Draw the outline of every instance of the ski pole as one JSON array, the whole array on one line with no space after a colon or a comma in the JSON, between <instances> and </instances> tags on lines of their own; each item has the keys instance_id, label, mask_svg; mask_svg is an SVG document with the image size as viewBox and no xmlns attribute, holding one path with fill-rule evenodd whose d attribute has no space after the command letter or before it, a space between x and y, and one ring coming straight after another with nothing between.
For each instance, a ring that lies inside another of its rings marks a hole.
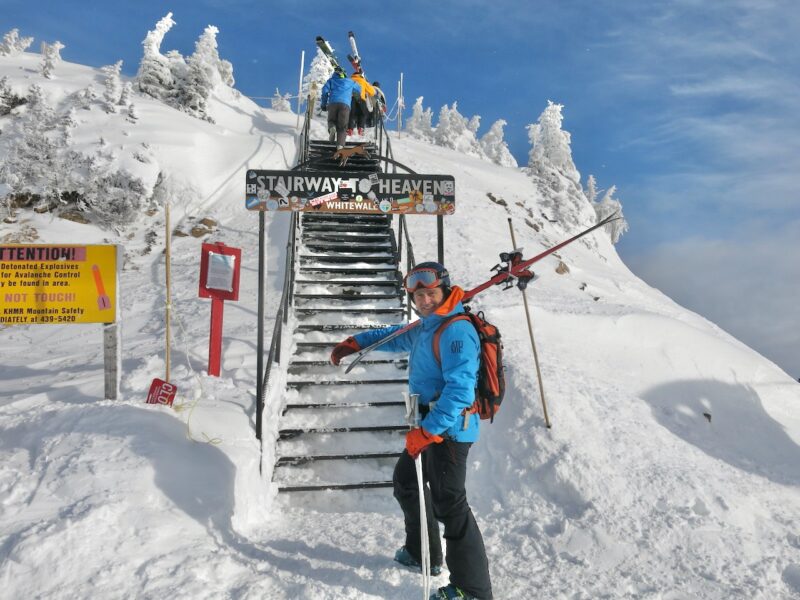
<instances>
[{"instance_id":1,"label":"ski pole","mask_svg":"<svg viewBox=\"0 0 800 600\"><path fill-rule=\"evenodd\" d=\"M548 429L552 427L549 420L542 379L538 357L537 349L535 343L532 325L532 320L528 304L526 292L524 288L520 288L522 295L528 328L537 376L544 416L545 424ZM508 222L511 236L512 246L516 249L516 244L514 231L511 218L508 218Z\"/></svg>"},{"instance_id":2,"label":"ski pole","mask_svg":"<svg viewBox=\"0 0 800 600\"><path fill-rule=\"evenodd\" d=\"M430 566L429 545L424 487L421 457L421 453L414 458L418 486L421 542L420 559L422 576L423 596L423 600L428 600L430 594L431 584ZM413 422L416 427L420 427L419 404L418 406L419 394L409 394L409 398L413 408Z\"/></svg>"}]
</instances>

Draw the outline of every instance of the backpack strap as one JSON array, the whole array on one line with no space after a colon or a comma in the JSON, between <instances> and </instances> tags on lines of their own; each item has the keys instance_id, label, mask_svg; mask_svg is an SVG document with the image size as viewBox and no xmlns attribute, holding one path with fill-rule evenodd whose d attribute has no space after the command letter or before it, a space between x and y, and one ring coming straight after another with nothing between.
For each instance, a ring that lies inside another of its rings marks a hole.
<instances>
[{"instance_id":1,"label":"backpack strap","mask_svg":"<svg viewBox=\"0 0 800 600\"><path fill-rule=\"evenodd\" d=\"M461 313L454 315L447 318L439 325L434 335L432 345L433 346L432 350L435 358L441 368L441 361L439 345L441 336L444 330L454 321L463 320L471 321L470 317L465 313Z\"/></svg>"}]
</instances>

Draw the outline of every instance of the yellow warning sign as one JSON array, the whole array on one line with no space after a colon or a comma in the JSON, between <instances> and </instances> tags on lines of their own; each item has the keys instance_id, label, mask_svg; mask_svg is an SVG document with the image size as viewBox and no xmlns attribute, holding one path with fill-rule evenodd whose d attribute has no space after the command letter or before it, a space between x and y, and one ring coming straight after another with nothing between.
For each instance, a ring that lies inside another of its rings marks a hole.
<instances>
[{"instance_id":1,"label":"yellow warning sign","mask_svg":"<svg viewBox=\"0 0 800 600\"><path fill-rule=\"evenodd\" d=\"M116 321L117 247L113 245L0 245L0 324L22 324L109 323Z\"/></svg>"}]
</instances>

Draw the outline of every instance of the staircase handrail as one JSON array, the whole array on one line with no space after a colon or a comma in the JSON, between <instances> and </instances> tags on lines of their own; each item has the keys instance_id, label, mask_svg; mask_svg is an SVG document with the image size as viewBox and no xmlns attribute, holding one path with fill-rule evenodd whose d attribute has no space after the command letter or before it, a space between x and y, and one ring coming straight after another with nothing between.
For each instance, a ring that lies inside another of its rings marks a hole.
<instances>
[{"instance_id":1,"label":"staircase handrail","mask_svg":"<svg viewBox=\"0 0 800 600\"><path fill-rule=\"evenodd\" d=\"M283 325L287 324L289 311L294 288L297 239L297 230L299 223L298 212L291 212L290 223L287 239L284 278L280 303L275 319L266 366L257 399L256 413L256 438L262 440L262 415L264 407L264 394L267 389L273 362L280 363ZM298 166L306 162L309 152L309 137L311 121L315 102L315 95L309 94L304 123L299 138Z\"/></svg>"}]
</instances>

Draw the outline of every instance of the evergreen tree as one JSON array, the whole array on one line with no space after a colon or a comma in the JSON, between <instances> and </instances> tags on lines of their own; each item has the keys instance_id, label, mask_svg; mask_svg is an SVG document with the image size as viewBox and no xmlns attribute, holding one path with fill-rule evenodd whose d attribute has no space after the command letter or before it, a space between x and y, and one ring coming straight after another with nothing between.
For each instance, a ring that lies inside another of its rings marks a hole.
<instances>
[{"instance_id":1,"label":"evergreen tree","mask_svg":"<svg viewBox=\"0 0 800 600\"><path fill-rule=\"evenodd\" d=\"M622 205L620 201L614 197L617 187L612 185L604 195L600 202L593 203L595 212L599 221L617 212L620 218L608 224L603 228L609 233L612 243L616 244L624 233L628 231L629 226L622 212Z\"/></svg>"},{"instance_id":2,"label":"evergreen tree","mask_svg":"<svg viewBox=\"0 0 800 600\"><path fill-rule=\"evenodd\" d=\"M486 134L480 138L480 144L483 151L490 160L501 166L514 168L518 167L518 163L511 153L504 139L503 127L508 123L504 119L499 119L494 123Z\"/></svg>"},{"instance_id":3,"label":"evergreen tree","mask_svg":"<svg viewBox=\"0 0 800 600\"><path fill-rule=\"evenodd\" d=\"M105 110L109 113L117 113L117 107L120 103L122 92L122 83L120 78L120 74L122 65L122 59L114 64L102 67L101 70L104 75L104 92L103 97L105 101Z\"/></svg>"},{"instance_id":4,"label":"evergreen tree","mask_svg":"<svg viewBox=\"0 0 800 600\"><path fill-rule=\"evenodd\" d=\"M290 105L291 94L281 95L277 87L275 93L271 100L271 107L273 110L285 112L291 112L291 103Z\"/></svg>"},{"instance_id":5,"label":"evergreen tree","mask_svg":"<svg viewBox=\"0 0 800 600\"><path fill-rule=\"evenodd\" d=\"M232 67L228 61L224 61L219 57L216 38L218 31L217 27L210 25L203 32L195 45L195 51L186 62L186 74L176 98L177 106L188 113L212 122L211 118L207 113L207 102L214 88L219 85L231 86L233 82Z\"/></svg>"},{"instance_id":6,"label":"evergreen tree","mask_svg":"<svg viewBox=\"0 0 800 600\"><path fill-rule=\"evenodd\" d=\"M34 37L26 37L20 38L18 29L14 28L4 35L2 43L0 43L0 56L15 56L25 51L32 44Z\"/></svg>"},{"instance_id":7,"label":"evergreen tree","mask_svg":"<svg viewBox=\"0 0 800 600\"><path fill-rule=\"evenodd\" d=\"M26 103L26 99L15 94L11 87L7 76L5 76L0 79L0 117L7 115L15 108Z\"/></svg>"},{"instance_id":8,"label":"evergreen tree","mask_svg":"<svg viewBox=\"0 0 800 600\"><path fill-rule=\"evenodd\" d=\"M301 90L302 101L306 102L309 96L314 95L318 100L322 88L333 73L333 67L328 59L318 47L316 54L310 65L308 73L303 77Z\"/></svg>"},{"instance_id":9,"label":"evergreen tree","mask_svg":"<svg viewBox=\"0 0 800 600\"><path fill-rule=\"evenodd\" d=\"M413 137L422 140L432 142L433 140L432 112L430 108L426 109L423 108L423 96L417 98L412 110L412 114L410 118L406 120L404 130Z\"/></svg>"},{"instance_id":10,"label":"evergreen tree","mask_svg":"<svg viewBox=\"0 0 800 600\"><path fill-rule=\"evenodd\" d=\"M129 103L127 107L127 120L132 123L138 123L138 114L133 103Z\"/></svg>"},{"instance_id":11,"label":"evergreen tree","mask_svg":"<svg viewBox=\"0 0 800 600\"><path fill-rule=\"evenodd\" d=\"M580 175L572 159L570 144L570 134L562 129L563 118L562 113L563 105L556 104L548 100L548 106L541 114L537 123L528 126L529 136L532 147L529 156L529 168L537 174L546 174L548 168L552 167L579 186Z\"/></svg>"},{"instance_id":12,"label":"evergreen tree","mask_svg":"<svg viewBox=\"0 0 800 600\"><path fill-rule=\"evenodd\" d=\"M477 137L477 133L480 127L481 116L475 114L469 121L467 125L467 129L471 132Z\"/></svg>"},{"instance_id":13,"label":"evergreen tree","mask_svg":"<svg viewBox=\"0 0 800 600\"><path fill-rule=\"evenodd\" d=\"M595 202L599 193L597 186L596 181L594 176L590 174L588 177L586 186L585 193L587 200L591 203Z\"/></svg>"},{"instance_id":14,"label":"evergreen tree","mask_svg":"<svg viewBox=\"0 0 800 600\"><path fill-rule=\"evenodd\" d=\"M445 104L440 111L439 118L433 137L434 143L463 153L482 158L486 157L474 133L470 128L470 122L458 112L457 102L453 102L452 109ZM472 117L472 123L479 123L480 116Z\"/></svg>"},{"instance_id":15,"label":"evergreen tree","mask_svg":"<svg viewBox=\"0 0 800 600\"><path fill-rule=\"evenodd\" d=\"M40 72L45 78L52 79L56 65L61 62L60 50L66 47L58 41L57 41L52 44L48 44L42 41L41 48L42 61L40 65Z\"/></svg>"},{"instance_id":16,"label":"evergreen tree","mask_svg":"<svg viewBox=\"0 0 800 600\"><path fill-rule=\"evenodd\" d=\"M133 85L129 80L122 85L122 89L119 100L118 104L121 106L128 106L131 102L131 97L133 89Z\"/></svg>"},{"instance_id":17,"label":"evergreen tree","mask_svg":"<svg viewBox=\"0 0 800 600\"><path fill-rule=\"evenodd\" d=\"M175 82L170 68L170 64L167 58L161 54L160 47L164 37L175 23L170 12L156 24L156 28L148 32L142 43L144 52L135 81L139 91L159 100L167 99L174 89Z\"/></svg>"},{"instance_id":18,"label":"evergreen tree","mask_svg":"<svg viewBox=\"0 0 800 600\"><path fill-rule=\"evenodd\" d=\"M97 92L93 84L89 84L87 87L74 93L72 96L74 98L74 102L77 107L86 110L91 110L91 106L98 98Z\"/></svg>"}]
</instances>

